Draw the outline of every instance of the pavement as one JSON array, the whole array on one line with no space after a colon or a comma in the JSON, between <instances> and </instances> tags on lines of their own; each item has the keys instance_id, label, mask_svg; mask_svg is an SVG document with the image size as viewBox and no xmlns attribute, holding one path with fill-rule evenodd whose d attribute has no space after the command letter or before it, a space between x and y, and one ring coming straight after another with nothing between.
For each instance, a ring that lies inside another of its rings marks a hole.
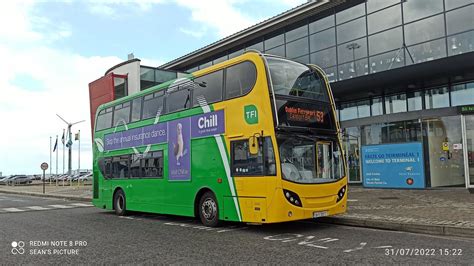
<instances>
[{"instance_id":1,"label":"pavement","mask_svg":"<svg viewBox=\"0 0 474 266\"><path fill-rule=\"evenodd\" d=\"M122 264L203 264L207 265L250 264L276 264L301 265L354 264L373 265L396 264L417 265L421 264L440 265L470 265L474 260L474 239L448 236L438 236L320 223L314 220L264 225L254 225L226 222L220 227L212 228L202 226L198 220L184 217L139 213L132 213L128 216L116 216L114 212L93 207L86 203L62 199L0 193L0 218L2 229L0 233L0 264L7 265Z\"/></svg>"},{"instance_id":2,"label":"pavement","mask_svg":"<svg viewBox=\"0 0 474 266\"><path fill-rule=\"evenodd\" d=\"M464 188L442 188L419 190L393 189L370 189L352 185L354 186L349 186L348 197L348 209L347 213L338 216L322 218L322 221L332 223L348 225L428 234L467 237L474 238L474 195Z\"/></svg>"},{"instance_id":3,"label":"pavement","mask_svg":"<svg viewBox=\"0 0 474 266\"><path fill-rule=\"evenodd\" d=\"M80 201L90 202L92 197L92 188L91 184L80 184L74 183L70 186L66 181L64 187L60 181L57 186L55 183L48 184L50 183L48 182L45 183L45 192L43 195L43 187L41 181L34 181L34 183L26 185L20 185L12 186L0 185L0 192L4 193L13 194L21 194L25 195L47 197L73 200Z\"/></svg>"},{"instance_id":4,"label":"pavement","mask_svg":"<svg viewBox=\"0 0 474 266\"><path fill-rule=\"evenodd\" d=\"M452 236L474 238L474 194L470 194L465 188L451 188L416 190L388 189L369 189L358 186L349 186L348 210L346 214L330 217L318 218L319 222L371 228L446 236ZM42 194L42 185L30 185L28 186L0 186L0 192L31 195L90 202L92 194L91 185L71 186L46 186L46 194Z\"/></svg>"}]
</instances>

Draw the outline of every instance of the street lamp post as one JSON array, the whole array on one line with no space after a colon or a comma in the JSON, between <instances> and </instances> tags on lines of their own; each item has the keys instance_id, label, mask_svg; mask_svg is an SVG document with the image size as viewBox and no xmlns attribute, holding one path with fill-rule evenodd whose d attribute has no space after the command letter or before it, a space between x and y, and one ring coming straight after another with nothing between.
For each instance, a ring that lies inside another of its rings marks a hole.
<instances>
[{"instance_id":1,"label":"street lamp post","mask_svg":"<svg viewBox=\"0 0 474 266\"><path fill-rule=\"evenodd\" d=\"M83 122L85 122L85 120L77 121L79 122L70 123L57 114L56 114L60 119L68 125L68 138L69 138L67 143L68 151L68 175L71 175L72 171L72 140L71 142L72 136L72 132L71 130L73 125Z\"/></svg>"},{"instance_id":2,"label":"street lamp post","mask_svg":"<svg viewBox=\"0 0 474 266\"><path fill-rule=\"evenodd\" d=\"M347 49L352 50L353 60L353 67L355 75L357 76L357 72L355 62L355 50L361 47L358 43L353 42L353 43L348 44L346 47Z\"/></svg>"}]
</instances>

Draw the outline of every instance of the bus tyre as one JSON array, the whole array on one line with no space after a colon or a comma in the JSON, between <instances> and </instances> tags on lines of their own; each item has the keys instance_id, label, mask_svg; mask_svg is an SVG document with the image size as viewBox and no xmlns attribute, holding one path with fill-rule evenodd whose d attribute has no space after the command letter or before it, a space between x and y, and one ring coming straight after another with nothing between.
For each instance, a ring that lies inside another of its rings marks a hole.
<instances>
[{"instance_id":1,"label":"bus tyre","mask_svg":"<svg viewBox=\"0 0 474 266\"><path fill-rule=\"evenodd\" d=\"M126 214L126 203L125 192L124 194L123 190L118 190L114 195L114 201L113 205L116 215L121 216L127 215Z\"/></svg>"},{"instance_id":2,"label":"bus tyre","mask_svg":"<svg viewBox=\"0 0 474 266\"><path fill-rule=\"evenodd\" d=\"M217 201L214 194L212 192L208 191L201 197L199 204L199 216L201 221L203 225L211 227L217 227L219 224L219 213L218 208Z\"/></svg>"}]
</instances>

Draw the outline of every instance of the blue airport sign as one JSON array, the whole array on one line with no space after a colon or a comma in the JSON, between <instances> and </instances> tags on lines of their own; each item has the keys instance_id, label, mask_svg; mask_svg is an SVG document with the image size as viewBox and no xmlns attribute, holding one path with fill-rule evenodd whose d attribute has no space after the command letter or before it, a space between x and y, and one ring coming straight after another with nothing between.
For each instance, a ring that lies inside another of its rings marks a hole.
<instances>
[{"instance_id":1,"label":"blue airport sign","mask_svg":"<svg viewBox=\"0 0 474 266\"><path fill-rule=\"evenodd\" d=\"M424 169L422 146L421 142L414 142L412 143L389 144L362 146L362 167L363 183L364 187L379 188L425 188Z\"/></svg>"}]
</instances>

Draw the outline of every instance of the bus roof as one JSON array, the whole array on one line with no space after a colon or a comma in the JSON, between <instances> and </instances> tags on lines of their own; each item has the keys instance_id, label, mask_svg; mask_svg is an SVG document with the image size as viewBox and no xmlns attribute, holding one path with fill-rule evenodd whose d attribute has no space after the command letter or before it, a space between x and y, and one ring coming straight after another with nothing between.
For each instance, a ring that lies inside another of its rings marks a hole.
<instances>
[{"instance_id":1,"label":"bus roof","mask_svg":"<svg viewBox=\"0 0 474 266\"><path fill-rule=\"evenodd\" d=\"M102 110L123 102L132 100L139 97L149 94L152 91L156 92L167 88L176 81L180 79L191 78L195 76L193 75L199 76L204 73L211 72L224 66L233 64L233 63L238 61L243 57L248 56L248 54L254 54L258 55L273 56L271 55L267 55L253 50L249 50L238 56L220 63L216 64L200 70L198 70L192 73L188 73L187 76L176 79L171 80L154 86L128 96L123 97L116 100L105 103L101 105L97 108L97 113Z\"/></svg>"}]
</instances>

